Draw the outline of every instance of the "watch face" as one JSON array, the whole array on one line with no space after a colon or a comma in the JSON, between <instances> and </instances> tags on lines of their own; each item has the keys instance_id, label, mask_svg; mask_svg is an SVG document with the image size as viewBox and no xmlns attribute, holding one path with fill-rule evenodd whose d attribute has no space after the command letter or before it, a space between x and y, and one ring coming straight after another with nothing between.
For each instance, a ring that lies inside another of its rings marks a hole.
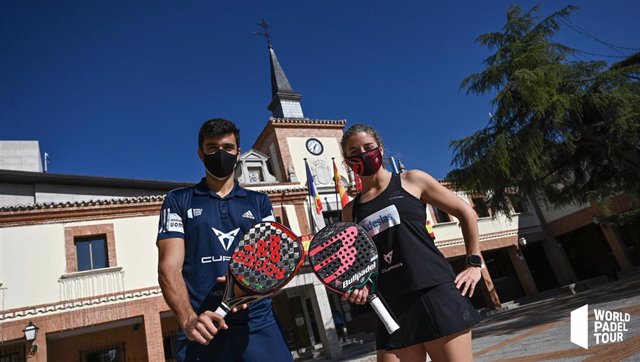
<instances>
[{"instance_id":1,"label":"watch face","mask_svg":"<svg viewBox=\"0 0 640 362\"><path fill-rule=\"evenodd\" d=\"M469 255L467 258L467 262L468 264L480 266L482 263L481 257L478 255Z\"/></svg>"},{"instance_id":2,"label":"watch face","mask_svg":"<svg viewBox=\"0 0 640 362\"><path fill-rule=\"evenodd\" d=\"M306 147L309 152L314 155L320 155L323 151L323 147L322 143L318 140L314 138L311 138L306 141Z\"/></svg>"}]
</instances>

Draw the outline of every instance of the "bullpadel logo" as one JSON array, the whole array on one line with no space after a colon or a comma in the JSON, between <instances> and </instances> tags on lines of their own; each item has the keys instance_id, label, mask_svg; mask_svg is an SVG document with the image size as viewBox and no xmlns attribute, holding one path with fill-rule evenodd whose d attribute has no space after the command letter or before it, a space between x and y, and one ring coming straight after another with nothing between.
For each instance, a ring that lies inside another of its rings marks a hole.
<instances>
[{"instance_id":1,"label":"bullpadel logo","mask_svg":"<svg viewBox=\"0 0 640 362\"><path fill-rule=\"evenodd\" d=\"M598 309L594 309L594 316L593 327L589 329L588 312L588 303L580 308L576 309L571 312L571 342L585 349L589 348L589 333L592 329L596 345L617 342L622 342L627 331L627 324L630 320L630 313Z\"/></svg>"}]
</instances>

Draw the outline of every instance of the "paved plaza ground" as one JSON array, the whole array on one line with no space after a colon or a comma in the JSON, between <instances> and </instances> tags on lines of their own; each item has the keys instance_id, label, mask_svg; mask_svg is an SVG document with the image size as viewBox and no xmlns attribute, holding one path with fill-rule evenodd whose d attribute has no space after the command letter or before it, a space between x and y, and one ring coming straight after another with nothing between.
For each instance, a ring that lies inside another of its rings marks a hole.
<instances>
[{"instance_id":1,"label":"paved plaza ground","mask_svg":"<svg viewBox=\"0 0 640 362\"><path fill-rule=\"evenodd\" d=\"M473 341L474 361L515 361L519 362L548 361L572 362L577 361L640 361L640 269L630 273L621 274L618 281L609 281L603 276L579 284L573 289L574 295L569 287L560 288L551 292L541 293L533 298L524 298L504 305L503 310L487 314L483 321L474 328ZM594 309L625 312L630 314L630 321L626 323L626 331L621 342L605 344L597 344L593 333ZM589 304L589 349L584 349L570 342L570 312L586 304ZM375 344L369 343L358 346L345 346L343 361L355 361L362 362L375 361Z\"/></svg>"}]
</instances>

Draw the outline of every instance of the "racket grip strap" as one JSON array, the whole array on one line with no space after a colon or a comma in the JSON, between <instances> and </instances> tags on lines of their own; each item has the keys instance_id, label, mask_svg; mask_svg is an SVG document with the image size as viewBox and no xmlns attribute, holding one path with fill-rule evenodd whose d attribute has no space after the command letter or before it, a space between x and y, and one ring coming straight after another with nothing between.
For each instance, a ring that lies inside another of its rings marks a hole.
<instances>
[{"instance_id":1,"label":"racket grip strap","mask_svg":"<svg viewBox=\"0 0 640 362\"><path fill-rule=\"evenodd\" d=\"M222 303L215 311L214 313L218 314L224 318L226 316L230 309L224 304L226 303Z\"/></svg>"},{"instance_id":2,"label":"racket grip strap","mask_svg":"<svg viewBox=\"0 0 640 362\"><path fill-rule=\"evenodd\" d=\"M372 307L383 323L389 334L393 333L400 328L397 323L388 311L382 302L377 296L373 296L373 298L369 302Z\"/></svg>"}]
</instances>

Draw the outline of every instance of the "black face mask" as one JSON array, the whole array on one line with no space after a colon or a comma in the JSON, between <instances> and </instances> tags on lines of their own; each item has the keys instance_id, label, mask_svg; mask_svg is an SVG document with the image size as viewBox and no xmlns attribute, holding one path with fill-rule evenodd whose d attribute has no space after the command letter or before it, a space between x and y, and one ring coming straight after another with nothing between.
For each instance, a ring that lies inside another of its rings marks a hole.
<instances>
[{"instance_id":1,"label":"black face mask","mask_svg":"<svg viewBox=\"0 0 640 362\"><path fill-rule=\"evenodd\" d=\"M233 172L236 166L237 162L237 155L232 154L220 148L219 150L211 154L204 154L204 163L207 173L216 179L223 180L229 177Z\"/></svg>"}]
</instances>

